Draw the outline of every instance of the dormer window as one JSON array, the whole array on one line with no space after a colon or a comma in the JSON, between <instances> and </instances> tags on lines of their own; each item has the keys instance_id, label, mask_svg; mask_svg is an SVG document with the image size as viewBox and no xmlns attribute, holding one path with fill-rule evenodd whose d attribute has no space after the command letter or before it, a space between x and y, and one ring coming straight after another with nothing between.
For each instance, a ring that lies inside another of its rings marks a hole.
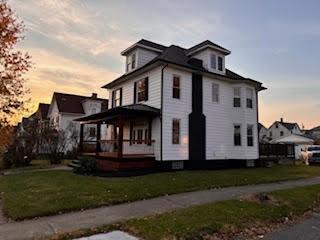
<instances>
[{"instance_id":1,"label":"dormer window","mask_svg":"<svg viewBox=\"0 0 320 240\"><path fill-rule=\"evenodd\" d=\"M219 56L218 57L218 69L219 71L223 71L223 58Z\"/></svg>"},{"instance_id":2,"label":"dormer window","mask_svg":"<svg viewBox=\"0 0 320 240\"><path fill-rule=\"evenodd\" d=\"M211 61L211 65L210 65L212 69L216 69L217 68L216 55L215 54L211 54L210 61Z\"/></svg>"},{"instance_id":3,"label":"dormer window","mask_svg":"<svg viewBox=\"0 0 320 240\"><path fill-rule=\"evenodd\" d=\"M136 55L134 52L131 57L131 69L135 69L136 65Z\"/></svg>"}]
</instances>

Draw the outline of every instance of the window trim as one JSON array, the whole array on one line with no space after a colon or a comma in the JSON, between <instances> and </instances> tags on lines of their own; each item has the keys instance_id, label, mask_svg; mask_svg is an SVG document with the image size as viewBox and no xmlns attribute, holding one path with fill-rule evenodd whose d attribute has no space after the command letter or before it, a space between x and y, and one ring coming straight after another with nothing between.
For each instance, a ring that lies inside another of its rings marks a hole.
<instances>
[{"instance_id":1,"label":"window trim","mask_svg":"<svg viewBox=\"0 0 320 240\"><path fill-rule=\"evenodd\" d=\"M211 93L212 97L211 95L212 98L211 99L213 103L215 103L219 104L220 102L220 84L216 83L212 83L211 90L212 92ZM214 96L214 86L218 87L216 88L217 90L217 101L215 101Z\"/></svg>"},{"instance_id":2,"label":"window trim","mask_svg":"<svg viewBox=\"0 0 320 240\"><path fill-rule=\"evenodd\" d=\"M254 92L252 88L246 88L246 108L253 109L253 100ZM248 93L250 92L251 96L250 96L251 98L248 97ZM250 104L247 103L249 103L248 100L251 100Z\"/></svg>"},{"instance_id":3,"label":"window trim","mask_svg":"<svg viewBox=\"0 0 320 240\"><path fill-rule=\"evenodd\" d=\"M142 102L146 101L147 87L146 80L148 78L145 78L141 79L137 81L136 82L137 89L136 92L136 102ZM143 91L139 91L139 84L140 82L144 82L144 87ZM144 95L143 99L139 99L139 93L144 93L143 97Z\"/></svg>"},{"instance_id":4,"label":"window trim","mask_svg":"<svg viewBox=\"0 0 320 240\"><path fill-rule=\"evenodd\" d=\"M172 144L175 145L180 145L181 141L180 139L181 137L181 119L173 118L172 121ZM177 132L176 134L178 135L178 138L176 142L175 139L176 141L175 136L175 132L176 128L175 130L174 125L177 121L178 125Z\"/></svg>"},{"instance_id":5,"label":"window trim","mask_svg":"<svg viewBox=\"0 0 320 240\"><path fill-rule=\"evenodd\" d=\"M210 68L214 70L217 70L217 54L215 53L210 53ZM215 59L214 60L214 62L211 60ZM212 64L214 63L214 65Z\"/></svg>"},{"instance_id":6,"label":"window trim","mask_svg":"<svg viewBox=\"0 0 320 240\"><path fill-rule=\"evenodd\" d=\"M247 124L247 146L249 147L253 147L254 145L254 125L252 124ZM251 139L252 141L252 145L249 145L249 138L253 138ZM251 135L248 134L249 128L251 128Z\"/></svg>"},{"instance_id":7,"label":"window trim","mask_svg":"<svg viewBox=\"0 0 320 240\"><path fill-rule=\"evenodd\" d=\"M217 58L217 70L222 72L223 71L223 67L224 63L222 62L224 62L223 57L222 57L218 55ZM221 70L220 67L220 61L218 60L221 60Z\"/></svg>"},{"instance_id":8,"label":"window trim","mask_svg":"<svg viewBox=\"0 0 320 240\"><path fill-rule=\"evenodd\" d=\"M131 58L131 70L134 70L136 67L136 52L135 52L133 53L132 54L130 58Z\"/></svg>"},{"instance_id":9,"label":"window trim","mask_svg":"<svg viewBox=\"0 0 320 240\"><path fill-rule=\"evenodd\" d=\"M174 74L172 77L172 98L175 99L181 99L181 76L179 75ZM174 82L175 78L178 78L179 82L178 80L179 85L178 83L179 86L177 87L174 85L175 81ZM178 90L178 97L175 97L175 91L173 90Z\"/></svg>"},{"instance_id":10,"label":"window trim","mask_svg":"<svg viewBox=\"0 0 320 240\"><path fill-rule=\"evenodd\" d=\"M233 145L236 147L241 147L242 145L242 133L241 135L242 128L242 124L233 124ZM239 140L240 140L239 144L240 145L236 144L236 137L235 139L236 135L236 131L235 133L236 126L239 126L239 132L240 130L239 134L240 136Z\"/></svg>"},{"instance_id":11,"label":"window trim","mask_svg":"<svg viewBox=\"0 0 320 240\"><path fill-rule=\"evenodd\" d=\"M236 108L241 108L242 104L241 103L241 87L233 87L233 107ZM237 99L239 99L239 106L236 106L235 101ZM236 89L239 89L239 95L236 95L235 92Z\"/></svg>"},{"instance_id":12,"label":"window trim","mask_svg":"<svg viewBox=\"0 0 320 240\"><path fill-rule=\"evenodd\" d=\"M122 101L121 97L122 99L121 93L122 89L121 91L122 88L117 88L119 89L115 89L114 92L113 107L118 107L122 105L121 103ZM117 98L117 92L119 92L119 98ZM118 102L116 101L119 101L119 105L115 104Z\"/></svg>"}]
</instances>

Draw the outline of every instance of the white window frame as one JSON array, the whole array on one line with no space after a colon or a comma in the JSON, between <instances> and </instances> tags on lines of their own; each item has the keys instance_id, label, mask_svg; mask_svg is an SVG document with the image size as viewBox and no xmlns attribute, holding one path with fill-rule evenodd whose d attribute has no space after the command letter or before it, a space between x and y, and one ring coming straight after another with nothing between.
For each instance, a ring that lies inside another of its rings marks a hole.
<instances>
[{"instance_id":1,"label":"white window frame","mask_svg":"<svg viewBox=\"0 0 320 240\"><path fill-rule=\"evenodd\" d=\"M224 68L224 58L223 57L218 55L217 58L217 70L222 72ZM219 69L219 59L221 59L221 69Z\"/></svg>"},{"instance_id":2,"label":"white window frame","mask_svg":"<svg viewBox=\"0 0 320 240\"><path fill-rule=\"evenodd\" d=\"M180 145L181 141L181 119L175 118L173 118L172 121L172 132L171 130L172 134L172 145ZM178 142L174 142L174 122L177 121L179 123L178 134Z\"/></svg>"},{"instance_id":3,"label":"white window frame","mask_svg":"<svg viewBox=\"0 0 320 240\"><path fill-rule=\"evenodd\" d=\"M241 108L242 104L241 103L241 87L234 87L233 90L233 107L236 108ZM238 98L239 98L239 102L240 104L239 106L235 106L235 99ZM236 91L238 90L238 92L236 95Z\"/></svg>"},{"instance_id":4,"label":"white window frame","mask_svg":"<svg viewBox=\"0 0 320 240\"><path fill-rule=\"evenodd\" d=\"M254 145L254 125L252 124L247 124L247 146L249 147L253 147ZM249 145L249 141L248 140L250 136L252 139L252 145ZM251 128L251 135L248 135L249 128Z\"/></svg>"},{"instance_id":5,"label":"white window frame","mask_svg":"<svg viewBox=\"0 0 320 240\"><path fill-rule=\"evenodd\" d=\"M236 147L241 147L242 145L242 124L233 124L233 145ZM235 133L236 126L239 126L240 136L240 144L238 145L235 144L235 139L236 131Z\"/></svg>"},{"instance_id":6,"label":"white window frame","mask_svg":"<svg viewBox=\"0 0 320 240\"><path fill-rule=\"evenodd\" d=\"M212 83L212 102L216 103L220 103L220 85L216 83ZM216 88L216 93L215 91Z\"/></svg>"},{"instance_id":7,"label":"white window frame","mask_svg":"<svg viewBox=\"0 0 320 240\"><path fill-rule=\"evenodd\" d=\"M254 92L252 88L246 88L246 108L253 109L253 100ZM248 105L248 100L251 100L251 107L249 106Z\"/></svg>"},{"instance_id":8,"label":"white window frame","mask_svg":"<svg viewBox=\"0 0 320 240\"><path fill-rule=\"evenodd\" d=\"M139 102L143 102L147 100L145 100L146 98L146 91L147 93L146 84L146 80L147 82L146 78L145 78L138 80L136 83L136 100L139 104ZM144 93L144 98L139 100L139 93ZM139 85L140 84L142 84L143 82L144 86L143 90L140 90Z\"/></svg>"},{"instance_id":9,"label":"white window frame","mask_svg":"<svg viewBox=\"0 0 320 240\"><path fill-rule=\"evenodd\" d=\"M120 95L121 88L117 89L116 89L114 93L114 107L122 106L121 105L121 93ZM117 93L119 93L119 97L117 99ZM118 106L117 104L118 102Z\"/></svg>"},{"instance_id":10,"label":"white window frame","mask_svg":"<svg viewBox=\"0 0 320 240\"><path fill-rule=\"evenodd\" d=\"M181 76L174 74L172 77L172 98L175 99L181 99ZM179 87L174 86L174 79L177 78L179 79ZM174 90L177 89L179 90L179 96L178 98L174 97Z\"/></svg>"},{"instance_id":11,"label":"white window frame","mask_svg":"<svg viewBox=\"0 0 320 240\"><path fill-rule=\"evenodd\" d=\"M216 70L217 70L217 54L215 53L211 53L210 56L210 65L211 69ZM214 63L213 61L214 59Z\"/></svg>"}]
</instances>

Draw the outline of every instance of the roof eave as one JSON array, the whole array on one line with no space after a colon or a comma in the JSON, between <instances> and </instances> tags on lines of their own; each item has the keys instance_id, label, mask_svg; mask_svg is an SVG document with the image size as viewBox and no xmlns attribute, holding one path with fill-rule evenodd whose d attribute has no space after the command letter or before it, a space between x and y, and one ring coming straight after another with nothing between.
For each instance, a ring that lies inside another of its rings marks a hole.
<instances>
[{"instance_id":1,"label":"roof eave","mask_svg":"<svg viewBox=\"0 0 320 240\"><path fill-rule=\"evenodd\" d=\"M194 51L190 51L192 52L187 53L187 56L193 55L200 51L205 50L207 48L211 48L224 54L227 55L231 54L231 51L226 49L224 49L214 46L210 44L207 44L203 46L193 50Z\"/></svg>"},{"instance_id":2,"label":"roof eave","mask_svg":"<svg viewBox=\"0 0 320 240\"><path fill-rule=\"evenodd\" d=\"M139 47L149 50L161 53L162 52L163 52L162 50L148 46L144 45L140 43L136 43L134 44L121 52L122 57L123 56L126 56L129 52L133 51L135 48Z\"/></svg>"}]
</instances>

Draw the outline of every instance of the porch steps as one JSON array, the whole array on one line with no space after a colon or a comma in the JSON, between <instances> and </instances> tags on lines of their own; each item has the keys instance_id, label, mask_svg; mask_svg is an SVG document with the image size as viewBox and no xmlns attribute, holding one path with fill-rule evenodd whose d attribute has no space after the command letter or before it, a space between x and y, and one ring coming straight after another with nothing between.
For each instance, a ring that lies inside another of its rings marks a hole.
<instances>
[{"instance_id":1,"label":"porch steps","mask_svg":"<svg viewBox=\"0 0 320 240\"><path fill-rule=\"evenodd\" d=\"M72 160L72 162L68 164L68 166L74 169L74 170L80 167L81 165L80 166L80 161L78 160Z\"/></svg>"}]
</instances>

